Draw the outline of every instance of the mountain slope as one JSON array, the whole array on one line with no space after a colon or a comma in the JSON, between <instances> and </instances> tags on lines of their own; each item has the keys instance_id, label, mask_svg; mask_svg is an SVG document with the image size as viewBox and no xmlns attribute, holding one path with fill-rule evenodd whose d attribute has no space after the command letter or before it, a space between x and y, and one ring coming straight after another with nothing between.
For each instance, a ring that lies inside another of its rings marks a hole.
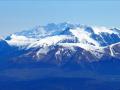
<instances>
[{"instance_id":1,"label":"mountain slope","mask_svg":"<svg viewBox=\"0 0 120 90\"><path fill-rule=\"evenodd\" d=\"M24 56L32 59L42 61L40 60L45 58L42 58L47 56L45 55L51 56L55 58L55 60L57 60L64 57L67 58L70 56L72 58L76 58L76 60L88 60L89 62L94 61L98 61L105 56L114 57L114 56L118 58L118 56L114 55L114 51L115 52L112 47L117 47L115 44L119 42L120 42L120 30L119 30L115 28L111 29L104 27L97 27L82 25L76 25L67 23L63 23L57 24L51 23L45 26L38 26L34 28L33 29L15 33L11 35L6 37L5 42L9 44L9 46L16 49L16 52L18 48L18 52L24 51L24 53L20 53L20 57L18 54L18 57L24 58ZM73 53L78 54L78 56L76 57L74 57ZM51 54L52 51L53 55L48 55ZM65 55L63 55L64 53L65 51Z\"/></svg>"}]
</instances>

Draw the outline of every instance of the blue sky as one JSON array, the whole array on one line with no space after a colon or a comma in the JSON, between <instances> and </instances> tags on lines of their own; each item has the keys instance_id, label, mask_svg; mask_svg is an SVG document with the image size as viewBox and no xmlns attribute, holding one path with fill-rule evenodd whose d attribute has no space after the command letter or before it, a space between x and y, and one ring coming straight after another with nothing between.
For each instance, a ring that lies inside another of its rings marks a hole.
<instances>
[{"instance_id":1,"label":"blue sky","mask_svg":"<svg viewBox=\"0 0 120 90\"><path fill-rule=\"evenodd\" d=\"M4 36L14 32L22 31L23 30L32 28L37 25L44 25L48 23L54 22L55 23L64 22L77 23L90 25L94 25L112 27L120 27L119 25L120 23L120 1L118 0L100 0L102 1L94 0L53 0L23 0L19 1L11 0L1 0L0 3L0 35L2 35Z\"/></svg>"}]
</instances>

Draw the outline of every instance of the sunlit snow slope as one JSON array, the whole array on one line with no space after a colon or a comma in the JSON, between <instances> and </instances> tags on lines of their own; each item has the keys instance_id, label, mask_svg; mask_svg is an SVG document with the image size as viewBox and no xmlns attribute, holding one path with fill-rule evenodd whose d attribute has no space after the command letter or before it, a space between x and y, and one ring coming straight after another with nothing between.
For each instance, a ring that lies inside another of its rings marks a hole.
<instances>
[{"instance_id":1,"label":"sunlit snow slope","mask_svg":"<svg viewBox=\"0 0 120 90\"><path fill-rule=\"evenodd\" d=\"M37 26L32 29L28 30L23 30L25 31L15 33L10 35L5 38L6 44L7 42L9 46L19 48L19 50L24 50L28 52L24 53L20 53L21 57L24 56L30 57L34 59L40 60L45 59L46 55L49 56L54 57L56 60L61 61L65 59L62 57L67 57L67 59L73 58L73 57L75 53L77 55L79 56L74 57L74 58L79 59L86 59L90 61L99 59L107 56L114 57L119 56L119 54L115 54L119 52L117 51L115 51L114 46L118 46L118 45L120 41L120 30L116 28L110 29L110 28L94 26L90 26L77 24L63 23L56 24L52 23L49 24L45 26ZM54 53L53 54L52 56L50 52Z\"/></svg>"}]
</instances>

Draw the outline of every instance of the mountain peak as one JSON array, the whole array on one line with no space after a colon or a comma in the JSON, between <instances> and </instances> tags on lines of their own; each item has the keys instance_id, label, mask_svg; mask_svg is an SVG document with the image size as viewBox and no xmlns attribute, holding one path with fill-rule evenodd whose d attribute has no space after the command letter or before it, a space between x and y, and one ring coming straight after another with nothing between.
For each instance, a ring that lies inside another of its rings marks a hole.
<instances>
[{"instance_id":1,"label":"mountain peak","mask_svg":"<svg viewBox=\"0 0 120 90\"><path fill-rule=\"evenodd\" d=\"M21 45L25 45L23 44L30 46L38 46L38 44L37 43L41 44L39 45L40 47L42 43L43 44L48 44L48 39L51 44L49 45L53 45L62 43L70 43L68 44L75 43L80 43L80 45L84 44L85 46L88 45L88 46L90 45L94 46L101 47L107 46L115 43L120 42L120 30L116 29L110 29L106 27L91 26L76 24L72 24L64 22L65 23L57 23L59 24L54 23L50 23L44 26L40 26L40 25L33 28L29 30L27 30L20 32L15 33L11 35L6 39L8 43L13 44L18 46ZM53 43L51 42L54 42L54 44ZM37 45L35 45L36 43ZM57 39L59 40L56 40Z\"/></svg>"},{"instance_id":2,"label":"mountain peak","mask_svg":"<svg viewBox=\"0 0 120 90\"><path fill-rule=\"evenodd\" d=\"M20 32L15 33L11 35L6 38L4 43L2 42L1 41L1 45L6 46L4 47L9 46L12 47L13 51L12 49L13 52L15 47L15 55L17 51L19 53L18 57L26 58L36 60L49 60L48 58L55 60L56 60L60 63L65 61L66 60L71 59L72 61L73 57L79 62L81 60L86 60L91 62L92 60L95 61L105 57L106 59L106 56L113 57L113 56L118 57L119 54L118 53L117 46L119 49L120 35L120 30L116 29L111 29L104 27L91 26L83 25L79 25L67 23L61 23L57 24L53 23L51 23L44 26L38 26L31 29ZM0 49L3 50L4 48ZM8 49L10 47L6 48ZM6 44L8 43L9 45Z\"/></svg>"}]
</instances>

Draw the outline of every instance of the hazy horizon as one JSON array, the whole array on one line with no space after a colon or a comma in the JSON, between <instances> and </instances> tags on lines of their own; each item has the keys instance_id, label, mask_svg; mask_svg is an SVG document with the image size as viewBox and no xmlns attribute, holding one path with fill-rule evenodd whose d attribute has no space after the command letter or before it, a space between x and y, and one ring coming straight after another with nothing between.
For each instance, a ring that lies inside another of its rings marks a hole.
<instances>
[{"instance_id":1,"label":"hazy horizon","mask_svg":"<svg viewBox=\"0 0 120 90\"><path fill-rule=\"evenodd\" d=\"M111 27L118 27L119 29L119 23L120 23L119 19L120 15L119 11L120 9L120 1L112 1L108 0L104 1L90 0L91 1L84 0L86 1L80 0L82 1L72 0L66 0L68 1L60 0L55 0L47 1L49 0L42 1L44 0L36 1L32 1L28 0L24 1L16 1L12 0L8 1L7 0L5 1L0 1L0 31L1 29L0 35L4 36L14 32L16 32L32 28L38 25L45 25L49 23L57 23L66 22L84 24L89 25L93 25Z\"/></svg>"}]
</instances>

